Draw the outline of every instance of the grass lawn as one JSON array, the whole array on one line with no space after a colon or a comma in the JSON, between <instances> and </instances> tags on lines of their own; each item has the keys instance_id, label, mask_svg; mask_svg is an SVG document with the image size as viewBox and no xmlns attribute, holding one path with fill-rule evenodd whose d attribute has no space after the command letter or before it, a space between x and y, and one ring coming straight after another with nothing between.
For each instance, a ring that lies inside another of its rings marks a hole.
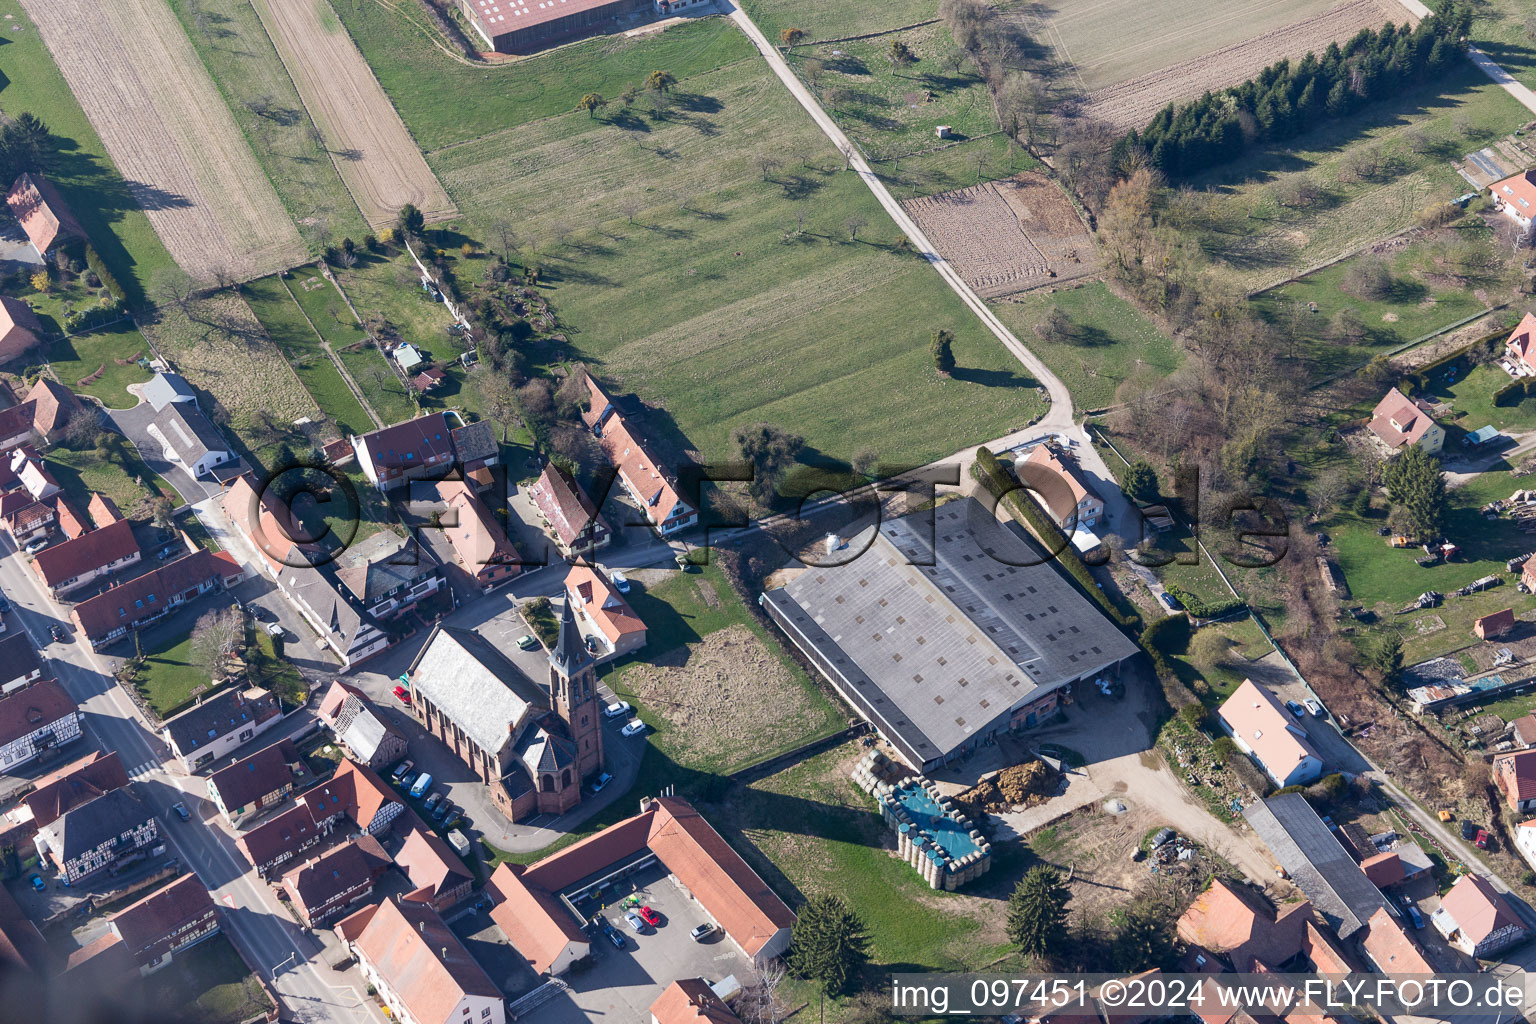
<instances>
[{"instance_id":1,"label":"grass lawn","mask_svg":"<svg viewBox=\"0 0 1536 1024\"><path fill-rule=\"evenodd\" d=\"M594 91L613 101L628 86L639 88L650 71L664 68L680 80L751 55L755 51L742 33L723 18L701 18L644 37L598 36L529 59L490 66L470 66L445 58L436 30L413 4L387 6L371 2L337 4L335 9L419 145L426 151L573 110L583 95Z\"/></svg>"},{"instance_id":2,"label":"grass lawn","mask_svg":"<svg viewBox=\"0 0 1536 1024\"><path fill-rule=\"evenodd\" d=\"M1507 608L1513 610L1518 617L1536 607L1536 596L1520 594L1515 590L1511 578L1505 577L1504 584L1486 591L1464 596L1447 595L1440 607L1395 616L1388 622L1398 630L1403 642L1404 663L1410 665L1457 651L1480 642L1472 631L1473 622L1478 618ZM1434 618L1444 623L1444 628L1438 628Z\"/></svg>"},{"instance_id":3,"label":"grass lawn","mask_svg":"<svg viewBox=\"0 0 1536 1024\"><path fill-rule=\"evenodd\" d=\"M148 979L150 1003L163 1007L167 1019L186 1015L206 1024L235 1024L265 1012L272 1006L255 978L225 935L219 934L176 956L172 963Z\"/></svg>"},{"instance_id":4,"label":"grass lawn","mask_svg":"<svg viewBox=\"0 0 1536 1024\"><path fill-rule=\"evenodd\" d=\"M1036 292L1012 301L1000 301L989 304L1002 321L1066 383L1077 406L1087 409L1103 408L1115 403L1115 392L1122 382L1139 373L1167 376L1184 364L1185 355L1181 348L1140 311L1110 291L1102 282L1095 282L1052 293ZM1053 307L1062 310L1070 318L1075 330L1073 339L1063 342L1045 342L1033 329Z\"/></svg>"},{"instance_id":5,"label":"grass lawn","mask_svg":"<svg viewBox=\"0 0 1536 1024\"><path fill-rule=\"evenodd\" d=\"M935 134L936 125L948 124L959 138L974 138L999 130L987 84L972 59L954 41L946 25L939 22L910 31L839 43L796 47L790 58L800 77L817 92L825 108L871 157L889 158L927 151L940 143ZM899 39L919 60L898 70L889 60L890 46Z\"/></svg>"},{"instance_id":6,"label":"grass lawn","mask_svg":"<svg viewBox=\"0 0 1536 1024\"><path fill-rule=\"evenodd\" d=\"M69 501L81 514L85 513L92 492L99 492L110 498L126 516L143 499L156 497L156 492L163 492L179 503L174 490L160 478L145 467L131 445L123 444L119 458L103 457L93 448L77 450L56 446L47 451L45 459L49 470L58 481Z\"/></svg>"},{"instance_id":7,"label":"grass lawn","mask_svg":"<svg viewBox=\"0 0 1536 1024\"><path fill-rule=\"evenodd\" d=\"M386 362L382 353L368 346L356 351L346 351L350 347L366 340L367 334L350 309L341 293L314 268L304 267L292 272L285 282L291 294L318 333L331 345L373 409L387 425L411 418L416 414L416 409L405 389Z\"/></svg>"},{"instance_id":8,"label":"grass lawn","mask_svg":"<svg viewBox=\"0 0 1536 1024\"><path fill-rule=\"evenodd\" d=\"M284 656L283 643L257 627L252 630L255 642L254 646L247 649L246 656L249 668L249 678L253 684L271 690L289 704L302 705L307 698L308 688L302 675Z\"/></svg>"},{"instance_id":9,"label":"grass lawn","mask_svg":"<svg viewBox=\"0 0 1536 1024\"><path fill-rule=\"evenodd\" d=\"M742 6L771 41L777 42L783 29L796 26L806 32L810 40L879 33L938 18L939 0L882 0L878 3L869 3L864 0L743 0Z\"/></svg>"},{"instance_id":10,"label":"grass lawn","mask_svg":"<svg viewBox=\"0 0 1536 1024\"><path fill-rule=\"evenodd\" d=\"M276 277L267 277L242 285L242 295L322 410L334 421L343 433L363 433L373 428L373 423L346 383L337 367L321 348L319 339L290 294L284 282Z\"/></svg>"},{"instance_id":11,"label":"grass lawn","mask_svg":"<svg viewBox=\"0 0 1536 1024\"><path fill-rule=\"evenodd\" d=\"M1470 433L1486 425L1492 425L1502 430L1528 430L1536 427L1536 399L1528 398L1513 406L1496 406L1492 401L1494 393L1511 382L1511 378L1494 362L1474 367L1465 377L1453 384L1446 385L1442 376L1433 380L1430 393L1436 398L1450 404L1453 411L1447 425ZM1455 429L1448 431L1447 446L1460 449L1458 433Z\"/></svg>"},{"instance_id":12,"label":"grass lawn","mask_svg":"<svg viewBox=\"0 0 1536 1024\"><path fill-rule=\"evenodd\" d=\"M1467 61L1455 61L1441 83L1405 91L1390 101L1370 105L1352 116L1327 123L1281 148L1261 147L1190 182L1196 191L1213 190L1214 195L1201 218L1206 231L1202 242L1221 270L1243 288L1257 289L1415 224L1416 213L1429 204L1447 201L1465 192L1467 185L1447 160L1508 133L1531 119L1528 111ZM1398 161L1396 173L1358 181L1341 181L1340 170L1351 152L1375 144ZM1321 187L1325 197L1305 210L1286 208L1276 202L1276 189L1303 175ZM1411 131L1425 138L1424 152L1414 153L1407 143Z\"/></svg>"},{"instance_id":13,"label":"grass lawn","mask_svg":"<svg viewBox=\"0 0 1536 1024\"><path fill-rule=\"evenodd\" d=\"M999 180L1040 166L1036 160L1006 135L1000 133L980 137L941 149L895 159L869 159L871 169L885 184L894 197L902 201L975 185L985 181Z\"/></svg>"},{"instance_id":14,"label":"grass lawn","mask_svg":"<svg viewBox=\"0 0 1536 1024\"><path fill-rule=\"evenodd\" d=\"M29 111L44 121L61 142L60 151L47 177L57 186L93 244L120 282L131 305L143 304L147 287L155 271L175 266L172 259L118 171L49 54L37 30L17 0L0 0L6 43L0 47L0 106L12 117Z\"/></svg>"},{"instance_id":15,"label":"grass lawn","mask_svg":"<svg viewBox=\"0 0 1536 1024\"><path fill-rule=\"evenodd\" d=\"M1195 676L1204 680L1208 693L1201 695L1208 706L1218 706L1248 675L1244 668L1247 662L1257 660L1273 652L1274 648L1265 638L1257 623L1249 616L1204 626L1196 633L1215 632L1231 641L1230 654L1220 662L1202 662L1188 651L1170 657L1175 669L1187 683Z\"/></svg>"},{"instance_id":16,"label":"grass lawn","mask_svg":"<svg viewBox=\"0 0 1536 1024\"><path fill-rule=\"evenodd\" d=\"M170 4L258 159L311 251L316 253L327 241L349 236L360 241L369 230L303 104L282 61L251 4L242 0L170 0Z\"/></svg>"},{"instance_id":17,"label":"grass lawn","mask_svg":"<svg viewBox=\"0 0 1536 1024\"><path fill-rule=\"evenodd\" d=\"M43 350L42 355L62 384L100 399L109 408L122 409L137 405L137 399L126 391L127 385L148 381L152 374L138 363L137 359L150 357L150 350L145 338L130 322L121 322L90 333L59 339ZM79 383L99 371L101 376L88 384ZM19 362L25 363L38 356L31 355Z\"/></svg>"},{"instance_id":18,"label":"grass lawn","mask_svg":"<svg viewBox=\"0 0 1536 1024\"><path fill-rule=\"evenodd\" d=\"M481 238L507 209L518 210L517 232L537 240L542 279L567 334L593 369L663 410L647 420L647 430L716 459L729 455L731 428L761 419L805 436L808 462L845 461L866 446L892 461L924 462L1025 425L1042 410L1035 384L923 261L897 248L898 232L866 189L759 61L745 61L680 82L673 112L665 120L610 121L573 112L429 154L429 161ZM954 330L957 371L950 380L934 374L926 346L936 328ZM753 157L767 139L786 162L764 175ZM556 210L545 200L552 192L567 198Z\"/></svg>"},{"instance_id":19,"label":"grass lawn","mask_svg":"<svg viewBox=\"0 0 1536 1024\"><path fill-rule=\"evenodd\" d=\"M408 342L425 351L440 365L454 361L463 351L451 343L445 330L454 320L445 305L421 288L419 272L409 254L402 250L392 259L370 258L349 269L337 270L337 281L364 320L375 314L384 317L398 340ZM478 280L483 262L468 261L455 257L456 274L462 276L461 285L467 285L470 279Z\"/></svg>"},{"instance_id":20,"label":"grass lawn","mask_svg":"<svg viewBox=\"0 0 1536 1024\"><path fill-rule=\"evenodd\" d=\"M626 598L647 627L647 647L638 655L617 662L605 679L614 692L635 702L640 717L653 727L648 740L678 765L725 774L837 731L847 723L844 711L827 698L746 610L718 567L710 566L697 573L674 573L654 588L635 583ZM732 627L728 660L714 661L714 647L707 639ZM727 706L709 712L710 691L733 685L739 689L727 695ZM756 722L736 734L731 730L735 716L748 716ZM710 662L708 669L693 668L695 662ZM661 688L654 684L662 674L668 682Z\"/></svg>"},{"instance_id":21,"label":"grass lawn","mask_svg":"<svg viewBox=\"0 0 1536 1024\"><path fill-rule=\"evenodd\" d=\"M137 678L138 691L162 718L166 718L192 700L195 694L211 688L207 673L191 663L191 638L190 634L180 637L176 643L145 651L144 661Z\"/></svg>"}]
</instances>

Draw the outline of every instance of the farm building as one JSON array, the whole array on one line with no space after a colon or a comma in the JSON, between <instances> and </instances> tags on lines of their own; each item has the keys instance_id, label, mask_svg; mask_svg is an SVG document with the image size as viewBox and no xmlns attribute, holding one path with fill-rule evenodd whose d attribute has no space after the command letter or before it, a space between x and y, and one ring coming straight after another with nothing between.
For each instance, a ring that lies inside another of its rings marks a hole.
<instances>
[{"instance_id":1,"label":"farm building","mask_svg":"<svg viewBox=\"0 0 1536 1024\"><path fill-rule=\"evenodd\" d=\"M492 50L502 53L530 53L587 34L602 30L624 16L648 13L665 16L706 4L712 0L460 0L460 7L469 23Z\"/></svg>"},{"instance_id":2,"label":"farm building","mask_svg":"<svg viewBox=\"0 0 1536 1024\"><path fill-rule=\"evenodd\" d=\"M0 296L0 362L8 362L21 356L40 343L38 332L43 328L30 307L25 302L5 296Z\"/></svg>"},{"instance_id":3,"label":"farm building","mask_svg":"<svg viewBox=\"0 0 1536 1024\"><path fill-rule=\"evenodd\" d=\"M834 566L787 565L785 585L762 594L763 609L838 690L916 770L927 771L974 750L1004 731L1034 727L1056 717L1060 692L1073 681L1097 679L1137 653L1138 649L1044 557L1035 543L1013 524L1003 525L974 498L868 528L847 541L847 551L864 553Z\"/></svg>"},{"instance_id":4,"label":"farm building","mask_svg":"<svg viewBox=\"0 0 1536 1024\"><path fill-rule=\"evenodd\" d=\"M7 196L7 203L38 255L40 261L57 245L73 239L83 239L85 235L69 208L53 185L40 175L24 173L16 179Z\"/></svg>"},{"instance_id":5,"label":"farm building","mask_svg":"<svg viewBox=\"0 0 1536 1024\"><path fill-rule=\"evenodd\" d=\"M1515 617L1512 609L1505 609L1479 618L1474 622L1473 631L1480 639L1487 640L1501 636L1509 632L1515 625Z\"/></svg>"},{"instance_id":6,"label":"farm building","mask_svg":"<svg viewBox=\"0 0 1536 1024\"><path fill-rule=\"evenodd\" d=\"M1514 222L1524 231L1528 233L1532 230L1533 218L1536 214L1536 170L1528 170L1494 183L1490 188L1496 209Z\"/></svg>"}]
</instances>

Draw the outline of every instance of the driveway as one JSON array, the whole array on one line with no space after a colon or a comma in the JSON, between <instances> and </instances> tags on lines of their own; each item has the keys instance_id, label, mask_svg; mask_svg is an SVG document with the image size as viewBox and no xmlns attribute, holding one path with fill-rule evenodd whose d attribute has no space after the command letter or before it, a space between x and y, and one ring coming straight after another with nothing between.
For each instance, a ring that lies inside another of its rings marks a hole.
<instances>
[{"instance_id":1,"label":"driveway","mask_svg":"<svg viewBox=\"0 0 1536 1024\"><path fill-rule=\"evenodd\" d=\"M105 410L108 421L133 444L145 465L173 486L185 502L194 505L207 499L216 497L222 492L218 482L194 480L184 469L164 459L162 446L149 435L148 428L156 414L151 404L141 400L138 405L126 410Z\"/></svg>"}]
</instances>

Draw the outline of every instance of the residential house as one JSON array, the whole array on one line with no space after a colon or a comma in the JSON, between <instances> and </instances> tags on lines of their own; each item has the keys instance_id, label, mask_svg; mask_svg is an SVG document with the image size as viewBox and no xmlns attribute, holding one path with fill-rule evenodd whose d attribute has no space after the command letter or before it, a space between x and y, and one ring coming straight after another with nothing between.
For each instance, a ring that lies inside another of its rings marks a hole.
<instances>
[{"instance_id":1,"label":"residential house","mask_svg":"<svg viewBox=\"0 0 1536 1024\"><path fill-rule=\"evenodd\" d=\"M403 871L416 895L441 913L445 913L470 895L475 879L452 849L436 834L421 828L412 828L394 858L395 864Z\"/></svg>"},{"instance_id":2,"label":"residential house","mask_svg":"<svg viewBox=\"0 0 1536 1024\"><path fill-rule=\"evenodd\" d=\"M367 479L382 491L392 490L414 480L439 480L451 478L456 459L451 427L445 412L432 412L408 421L350 438L360 468Z\"/></svg>"},{"instance_id":3,"label":"residential house","mask_svg":"<svg viewBox=\"0 0 1536 1024\"><path fill-rule=\"evenodd\" d=\"M21 175L15 180L6 197L7 204L42 261L55 247L86 236L67 204L52 183L39 174L29 172Z\"/></svg>"},{"instance_id":4,"label":"residential house","mask_svg":"<svg viewBox=\"0 0 1536 1024\"><path fill-rule=\"evenodd\" d=\"M160 371L152 379L141 386L141 397L150 404L155 413L159 413L172 404L184 404L195 405L197 401L196 391L185 378L176 373L168 371Z\"/></svg>"},{"instance_id":5,"label":"residential house","mask_svg":"<svg viewBox=\"0 0 1536 1024\"><path fill-rule=\"evenodd\" d=\"M479 420L456 427L451 431L458 467L464 478L478 490L482 490L491 485L494 478L494 467L500 462L500 447L496 438L494 424L487 420Z\"/></svg>"},{"instance_id":6,"label":"residential house","mask_svg":"<svg viewBox=\"0 0 1536 1024\"><path fill-rule=\"evenodd\" d=\"M1514 627L1516 620L1512 609L1506 609L1483 616L1475 620L1473 628L1474 633L1480 640L1490 640L1504 635L1511 631Z\"/></svg>"},{"instance_id":7,"label":"residential house","mask_svg":"<svg viewBox=\"0 0 1536 1024\"><path fill-rule=\"evenodd\" d=\"M1065 529L1081 527L1095 528L1104 514L1104 503L1092 489L1074 458L1050 441L1035 446L1018 464L1019 480L1033 488L1056 522Z\"/></svg>"},{"instance_id":8,"label":"residential house","mask_svg":"<svg viewBox=\"0 0 1536 1024\"><path fill-rule=\"evenodd\" d=\"M413 894L357 911L335 927L356 958L363 975L395 1019L416 1024L506 1024L504 996L432 906Z\"/></svg>"},{"instance_id":9,"label":"residential house","mask_svg":"<svg viewBox=\"0 0 1536 1024\"><path fill-rule=\"evenodd\" d=\"M230 553L198 550L84 600L72 607L70 615L77 631L97 650L101 650L156 622L201 596L230 588L244 579L245 569Z\"/></svg>"},{"instance_id":10,"label":"residential house","mask_svg":"<svg viewBox=\"0 0 1536 1024\"><path fill-rule=\"evenodd\" d=\"M170 964L175 956L220 932L219 911L208 891L194 874L183 874L168 885L133 903L108 919L108 927L120 938L138 966L141 974L148 975Z\"/></svg>"},{"instance_id":11,"label":"residential house","mask_svg":"<svg viewBox=\"0 0 1536 1024\"><path fill-rule=\"evenodd\" d=\"M37 552L31 563L34 571L55 600L139 561L141 552L129 520L122 520Z\"/></svg>"},{"instance_id":12,"label":"residential house","mask_svg":"<svg viewBox=\"0 0 1536 1024\"><path fill-rule=\"evenodd\" d=\"M339 833L362 832L382 840L406 810L399 796L373 771L350 760L344 760L331 778L299 794L296 805L238 836L235 843L263 878L270 878L276 868Z\"/></svg>"},{"instance_id":13,"label":"residential house","mask_svg":"<svg viewBox=\"0 0 1536 1024\"><path fill-rule=\"evenodd\" d=\"M404 734L390 724L363 692L339 680L333 682L319 705L318 717L331 731L336 739L347 751L350 758L377 771L383 771L408 755L408 741Z\"/></svg>"},{"instance_id":14,"label":"residential house","mask_svg":"<svg viewBox=\"0 0 1536 1024\"><path fill-rule=\"evenodd\" d=\"M1192 972L1219 972L1227 969L1236 973L1273 972L1304 960L1326 971L1344 960L1338 949L1313 920L1313 906L1309 900L1288 903L1276 909L1263 895L1217 878L1195 900L1176 923L1178 938L1189 947L1183 965Z\"/></svg>"},{"instance_id":15,"label":"residential house","mask_svg":"<svg viewBox=\"0 0 1536 1024\"><path fill-rule=\"evenodd\" d=\"M459 565L472 577L482 593L488 593L494 588L515 578L522 570L522 561L513 543L492 512L480 499L471 485L459 480L439 481L436 486L439 499L448 507L442 518L442 529L457 558Z\"/></svg>"},{"instance_id":16,"label":"residential house","mask_svg":"<svg viewBox=\"0 0 1536 1024\"><path fill-rule=\"evenodd\" d=\"M547 464L535 484L529 487L528 494L551 531L561 553L569 558L590 558L595 551L609 544L613 538L610 529L578 482L562 469L551 462Z\"/></svg>"},{"instance_id":17,"label":"residential house","mask_svg":"<svg viewBox=\"0 0 1536 1024\"><path fill-rule=\"evenodd\" d=\"M586 565L576 565L571 568L565 580L566 600L589 633L597 636L601 644L600 656L621 656L635 651L645 646L647 635L646 627L605 575Z\"/></svg>"},{"instance_id":18,"label":"residential house","mask_svg":"<svg viewBox=\"0 0 1536 1024\"><path fill-rule=\"evenodd\" d=\"M23 799L36 828L40 828L52 823L69 810L114 790L127 786L129 781L118 752L93 752L35 781L35 789Z\"/></svg>"},{"instance_id":19,"label":"residential house","mask_svg":"<svg viewBox=\"0 0 1536 1024\"><path fill-rule=\"evenodd\" d=\"M1495 209L1516 223L1524 233L1532 231L1532 219L1536 212L1536 170L1528 170L1495 182L1489 186Z\"/></svg>"},{"instance_id":20,"label":"residential house","mask_svg":"<svg viewBox=\"0 0 1536 1024\"><path fill-rule=\"evenodd\" d=\"M158 822L150 808L139 798L131 785L112 790L68 810L53 822L39 829L33 841L40 859L52 865L71 885L105 868L116 870L143 857L160 839Z\"/></svg>"},{"instance_id":21,"label":"residential house","mask_svg":"<svg viewBox=\"0 0 1536 1024\"><path fill-rule=\"evenodd\" d=\"M13 774L21 767L39 756L78 740L81 736L81 715L74 701L55 679L44 679L0 697L0 773Z\"/></svg>"},{"instance_id":22,"label":"residential house","mask_svg":"<svg viewBox=\"0 0 1536 1024\"><path fill-rule=\"evenodd\" d=\"M616 469L619 482L660 536L667 537L698 523L698 511L679 494L675 478L669 469L660 464L646 443L618 411L607 393L588 375L586 381L589 393L589 409L582 414L584 422L597 438L607 459Z\"/></svg>"},{"instance_id":23,"label":"residential house","mask_svg":"<svg viewBox=\"0 0 1536 1024\"><path fill-rule=\"evenodd\" d=\"M0 296L0 362L9 362L21 357L41 344L42 325L29 305L24 301L6 296Z\"/></svg>"},{"instance_id":24,"label":"residential house","mask_svg":"<svg viewBox=\"0 0 1536 1024\"><path fill-rule=\"evenodd\" d=\"M1430 916L1435 928L1449 943L1468 955L1481 959L1486 959L1523 940L1527 930L1504 896L1485 879L1475 874L1461 876L1441 900L1440 907Z\"/></svg>"},{"instance_id":25,"label":"residential house","mask_svg":"<svg viewBox=\"0 0 1536 1024\"><path fill-rule=\"evenodd\" d=\"M382 621L401 615L447 585L442 569L429 549L414 538L406 538L387 530L381 530L362 542L350 545L337 556L334 564L336 577L369 616Z\"/></svg>"},{"instance_id":26,"label":"residential house","mask_svg":"<svg viewBox=\"0 0 1536 1024\"><path fill-rule=\"evenodd\" d=\"M256 687L241 689L231 687L218 692L185 711L166 720L161 731L162 739L170 746L172 755L180 761L184 770L194 772L227 755L278 723L281 713L278 702L269 691Z\"/></svg>"},{"instance_id":27,"label":"residential house","mask_svg":"<svg viewBox=\"0 0 1536 1024\"><path fill-rule=\"evenodd\" d=\"M1417 944L1410 936L1402 921L1384 908L1374 913L1368 921L1365 933L1359 944L1368 962L1379 972L1385 974L1431 974L1436 973Z\"/></svg>"},{"instance_id":28,"label":"residential house","mask_svg":"<svg viewBox=\"0 0 1536 1024\"><path fill-rule=\"evenodd\" d=\"M319 570L302 564L283 568L276 577L278 588L336 656L344 669L352 667L393 645L397 640L374 616L367 612L362 603L338 577L334 564Z\"/></svg>"},{"instance_id":29,"label":"residential house","mask_svg":"<svg viewBox=\"0 0 1536 1024\"><path fill-rule=\"evenodd\" d=\"M285 738L212 773L207 782L209 796L227 822L237 828L251 817L263 813L280 804L294 791L296 782L307 774L307 767L292 740Z\"/></svg>"},{"instance_id":30,"label":"residential house","mask_svg":"<svg viewBox=\"0 0 1536 1024\"><path fill-rule=\"evenodd\" d=\"M0 637L0 698L24 688L40 680L43 674L43 666L33 642L24 629Z\"/></svg>"},{"instance_id":31,"label":"residential house","mask_svg":"<svg viewBox=\"0 0 1536 1024\"><path fill-rule=\"evenodd\" d=\"M391 864L390 857L376 838L365 833L350 839L286 873L282 880L283 889L288 893L292 907L309 929L325 927L349 913L356 903L368 897L378 880Z\"/></svg>"},{"instance_id":32,"label":"residential house","mask_svg":"<svg viewBox=\"0 0 1536 1024\"><path fill-rule=\"evenodd\" d=\"M1240 750L1252 757L1266 774L1281 788L1313 781L1321 774L1322 761L1303 731L1270 691L1246 679L1221 706L1218 713L1219 720Z\"/></svg>"},{"instance_id":33,"label":"residential house","mask_svg":"<svg viewBox=\"0 0 1536 1024\"><path fill-rule=\"evenodd\" d=\"M1536 808L1536 751L1520 751L1495 756L1492 763L1492 780L1502 794L1513 811L1526 812Z\"/></svg>"},{"instance_id":34,"label":"residential house","mask_svg":"<svg viewBox=\"0 0 1536 1024\"><path fill-rule=\"evenodd\" d=\"M484 890L494 900L490 915L510 943L526 960L535 973L542 976L560 976L574 963L590 954L590 941L580 922L555 895L538 887L525 885L516 877L524 868L504 862L496 867Z\"/></svg>"},{"instance_id":35,"label":"residential house","mask_svg":"<svg viewBox=\"0 0 1536 1024\"><path fill-rule=\"evenodd\" d=\"M649 1009L651 1024L739 1024L739 1019L703 978L696 978L674 980L651 1005Z\"/></svg>"},{"instance_id":36,"label":"residential house","mask_svg":"<svg viewBox=\"0 0 1536 1024\"><path fill-rule=\"evenodd\" d=\"M537 814L567 812L582 799L582 781L603 768L601 716L594 662L582 646L568 607L562 620L560 641L551 653L548 682L541 684L529 679L491 643L472 630L438 625L409 669L413 714L489 787L495 805L514 821Z\"/></svg>"},{"instance_id":37,"label":"residential house","mask_svg":"<svg viewBox=\"0 0 1536 1024\"><path fill-rule=\"evenodd\" d=\"M23 445L29 445L33 435L32 419L34 411L27 404L23 403L0 410L0 452L7 451Z\"/></svg>"},{"instance_id":38,"label":"residential house","mask_svg":"<svg viewBox=\"0 0 1536 1024\"><path fill-rule=\"evenodd\" d=\"M1536 714L1526 714L1513 720L1510 724L1512 728L1512 738L1519 749L1529 749L1536 745Z\"/></svg>"},{"instance_id":39,"label":"residential house","mask_svg":"<svg viewBox=\"0 0 1536 1024\"><path fill-rule=\"evenodd\" d=\"M243 473L230 482L223 501L225 513L241 535L247 539L262 557L263 571L274 580L278 579L282 571L291 567L308 567L321 559L311 556L311 546L300 540L308 535L273 488L259 484L251 473Z\"/></svg>"},{"instance_id":40,"label":"residential house","mask_svg":"<svg viewBox=\"0 0 1536 1024\"><path fill-rule=\"evenodd\" d=\"M1444 430L1432 417L1432 407L1422 399L1410 399L1394 386L1374 409L1367 428L1394 453L1410 445L1417 445L1430 454L1438 454L1443 448Z\"/></svg>"},{"instance_id":41,"label":"residential house","mask_svg":"<svg viewBox=\"0 0 1536 1024\"><path fill-rule=\"evenodd\" d=\"M94 415L92 411L87 409L70 389L45 376L40 376L26 395L25 402L33 406L33 429L40 436L49 441L56 440L56 435L78 414ZM0 361L8 358L0 354ZM1 350L4 342L0 342Z\"/></svg>"},{"instance_id":42,"label":"residential house","mask_svg":"<svg viewBox=\"0 0 1536 1024\"><path fill-rule=\"evenodd\" d=\"M611 880L611 869L654 857L711 922L718 927L744 956L758 962L783 955L796 917L758 875L688 802L674 797L643 799L639 813L526 867L514 866L495 875L498 893L511 899L511 891L520 886L528 892L517 896L513 912L528 931L530 948L517 947L527 959L554 964L560 961L559 936L569 934L559 923L572 913L555 893L577 900Z\"/></svg>"},{"instance_id":43,"label":"residential house","mask_svg":"<svg viewBox=\"0 0 1536 1024\"><path fill-rule=\"evenodd\" d=\"M162 454L166 461L183 469L196 480L208 476L214 467L233 461L235 456L219 431L202 413L195 402L169 402L156 415L145 431L162 446Z\"/></svg>"}]
</instances>

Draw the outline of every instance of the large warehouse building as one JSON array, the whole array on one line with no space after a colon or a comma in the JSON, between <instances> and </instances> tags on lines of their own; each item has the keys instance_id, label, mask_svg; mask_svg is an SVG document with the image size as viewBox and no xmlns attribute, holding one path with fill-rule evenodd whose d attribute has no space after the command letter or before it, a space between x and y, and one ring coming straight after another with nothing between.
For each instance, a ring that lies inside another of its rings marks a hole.
<instances>
[{"instance_id":1,"label":"large warehouse building","mask_svg":"<svg viewBox=\"0 0 1536 1024\"><path fill-rule=\"evenodd\" d=\"M1002 525L978 500L966 499L867 529L847 542L847 564L823 568L791 563L788 583L761 596L766 611L838 690L914 768L925 771L971 751L1002 731L1031 727L1055 715L1062 687L1112 671L1140 650L1049 562L1038 545L1014 524Z\"/></svg>"},{"instance_id":2,"label":"large warehouse building","mask_svg":"<svg viewBox=\"0 0 1536 1024\"><path fill-rule=\"evenodd\" d=\"M532 53L590 33L607 30L618 18L632 14L674 15L708 4L713 0L460 0L460 5L469 22L492 51L510 54Z\"/></svg>"}]
</instances>

